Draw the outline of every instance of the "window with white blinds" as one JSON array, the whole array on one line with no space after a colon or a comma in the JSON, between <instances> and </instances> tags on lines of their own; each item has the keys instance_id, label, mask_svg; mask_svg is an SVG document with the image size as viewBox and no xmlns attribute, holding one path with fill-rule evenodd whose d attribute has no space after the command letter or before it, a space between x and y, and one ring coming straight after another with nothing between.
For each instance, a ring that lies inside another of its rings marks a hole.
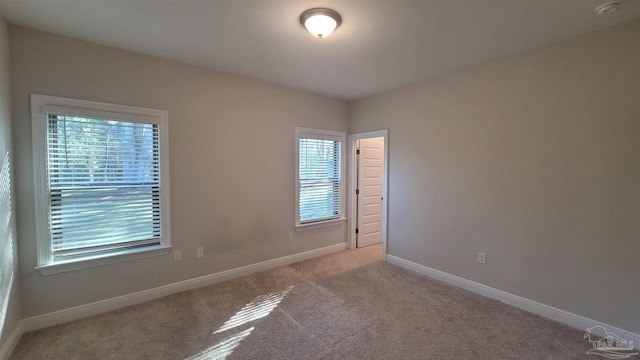
<instances>
[{"instance_id":1,"label":"window with white blinds","mask_svg":"<svg viewBox=\"0 0 640 360\"><path fill-rule=\"evenodd\" d=\"M70 262L84 259L117 255L157 248L168 244L168 236L165 232L166 211L164 201L166 192L162 156L166 156L163 146L163 112L146 114L147 110L125 107L126 112L101 111L100 103L87 103L88 107L83 108L46 104L37 109L45 120L46 132L42 149L45 167L40 173L44 175L47 197L42 205L47 207L41 212L47 216L46 249L42 250L41 265ZM102 104L110 108L117 105Z\"/></svg>"},{"instance_id":2,"label":"window with white blinds","mask_svg":"<svg viewBox=\"0 0 640 360\"><path fill-rule=\"evenodd\" d=\"M157 124L149 124L86 118L52 114L48 114L48 171L50 202L50 232L53 261L99 253L145 246L160 245L160 187L159 140Z\"/></svg>"},{"instance_id":3,"label":"window with white blinds","mask_svg":"<svg viewBox=\"0 0 640 360\"><path fill-rule=\"evenodd\" d=\"M13 222L12 200L10 160L9 152L7 151L4 156L0 170L0 336L2 336L9 300L11 296L13 284L15 276L14 265L15 254L14 249Z\"/></svg>"},{"instance_id":4,"label":"window with white blinds","mask_svg":"<svg viewBox=\"0 0 640 360\"><path fill-rule=\"evenodd\" d=\"M343 154L344 134L339 132L297 128L296 132L297 144L297 212L296 225L298 226L343 218Z\"/></svg>"}]
</instances>

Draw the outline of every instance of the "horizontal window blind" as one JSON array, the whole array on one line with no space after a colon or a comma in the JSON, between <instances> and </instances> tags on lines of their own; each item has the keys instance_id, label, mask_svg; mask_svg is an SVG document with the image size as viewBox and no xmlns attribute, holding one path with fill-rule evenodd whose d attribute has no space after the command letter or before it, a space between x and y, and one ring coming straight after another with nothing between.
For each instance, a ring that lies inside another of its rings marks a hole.
<instances>
[{"instance_id":1,"label":"horizontal window blind","mask_svg":"<svg viewBox=\"0 0 640 360\"><path fill-rule=\"evenodd\" d=\"M54 261L97 255L135 248L159 245L161 235L159 130L157 124L119 121L53 114L48 114L47 165L50 202L49 221L52 257Z\"/></svg>"},{"instance_id":2,"label":"horizontal window blind","mask_svg":"<svg viewBox=\"0 0 640 360\"><path fill-rule=\"evenodd\" d=\"M342 170L341 141L335 140L299 137L299 220L301 224L338 218L341 216Z\"/></svg>"},{"instance_id":3,"label":"horizontal window blind","mask_svg":"<svg viewBox=\"0 0 640 360\"><path fill-rule=\"evenodd\" d=\"M14 270L14 253L13 240L11 185L10 157L8 152L4 156L0 170L0 335L2 335L3 326L6 316L9 299L12 293L11 289L15 275Z\"/></svg>"}]
</instances>

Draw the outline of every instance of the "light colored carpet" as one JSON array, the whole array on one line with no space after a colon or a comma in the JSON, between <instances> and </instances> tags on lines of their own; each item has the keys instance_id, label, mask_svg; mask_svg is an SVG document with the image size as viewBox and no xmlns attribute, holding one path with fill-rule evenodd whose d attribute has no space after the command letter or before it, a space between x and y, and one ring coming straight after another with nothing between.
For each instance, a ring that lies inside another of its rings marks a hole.
<instances>
[{"instance_id":1,"label":"light colored carpet","mask_svg":"<svg viewBox=\"0 0 640 360\"><path fill-rule=\"evenodd\" d=\"M177 294L115 311L25 334L15 349L11 359L265 359L596 359L595 355L585 355L591 346L583 337L583 332L454 287L421 276L381 261L381 247L377 245L361 249L345 251L198 289Z\"/></svg>"}]
</instances>

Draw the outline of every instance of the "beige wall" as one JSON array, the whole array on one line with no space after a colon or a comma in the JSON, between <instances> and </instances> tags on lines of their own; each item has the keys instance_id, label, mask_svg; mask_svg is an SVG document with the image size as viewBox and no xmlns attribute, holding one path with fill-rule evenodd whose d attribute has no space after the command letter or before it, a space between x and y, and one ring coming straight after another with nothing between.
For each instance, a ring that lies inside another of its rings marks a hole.
<instances>
[{"instance_id":1,"label":"beige wall","mask_svg":"<svg viewBox=\"0 0 640 360\"><path fill-rule=\"evenodd\" d=\"M7 161L6 153L8 155L9 169L13 168L11 162L13 158L11 134L11 115L10 92L10 73L8 24L0 17L0 155L0 165L5 165L3 161ZM11 292L5 320L4 324L0 323L0 350L4 346L8 338L16 327L21 317L19 285L19 279L14 278L12 289L0 289L0 291L9 291ZM9 233L14 236L8 237L3 233L0 240L3 244L8 241L13 241L13 259L17 274L17 248L15 218L15 213L10 220L9 225L13 230ZM0 204L0 207L5 208L6 204ZM9 208L15 209L12 203ZM12 183L10 188L14 189L14 184ZM11 198L14 199L13 192Z\"/></svg>"},{"instance_id":2,"label":"beige wall","mask_svg":"<svg viewBox=\"0 0 640 360\"><path fill-rule=\"evenodd\" d=\"M16 163L18 220L20 235L20 266L22 282L23 317L28 317L217 272L224 270L339 243L346 241L346 225L341 225L296 233L296 240L289 242L287 233L294 230L294 126L346 131L348 110L346 102L92 44L10 25L14 130L17 159ZM174 249L183 250L182 262L173 262L171 255L151 258L44 277L34 270L36 262L31 136L29 97L33 93L168 110L170 126L171 224ZM205 246L205 258L196 259L195 254L197 246Z\"/></svg>"},{"instance_id":3,"label":"beige wall","mask_svg":"<svg viewBox=\"0 0 640 360\"><path fill-rule=\"evenodd\" d=\"M366 98L350 104L350 133L389 128L389 253L396 256L577 314L636 332L640 330L640 20L508 59ZM477 264L477 252L487 252L487 265Z\"/></svg>"}]
</instances>

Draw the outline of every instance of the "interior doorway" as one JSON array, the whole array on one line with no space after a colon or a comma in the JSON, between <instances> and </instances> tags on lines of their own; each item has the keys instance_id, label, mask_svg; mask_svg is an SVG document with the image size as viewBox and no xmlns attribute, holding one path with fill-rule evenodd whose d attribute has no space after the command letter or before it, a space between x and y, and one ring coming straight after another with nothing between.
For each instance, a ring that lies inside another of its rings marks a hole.
<instances>
[{"instance_id":1,"label":"interior doorway","mask_svg":"<svg viewBox=\"0 0 640 360\"><path fill-rule=\"evenodd\" d=\"M388 143L388 130L381 130L365 133L353 134L349 136L350 153L349 160L349 236L350 248L362 247L382 243L383 258L386 262L387 244L387 223Z\"/></svg>"}]
</instances>

